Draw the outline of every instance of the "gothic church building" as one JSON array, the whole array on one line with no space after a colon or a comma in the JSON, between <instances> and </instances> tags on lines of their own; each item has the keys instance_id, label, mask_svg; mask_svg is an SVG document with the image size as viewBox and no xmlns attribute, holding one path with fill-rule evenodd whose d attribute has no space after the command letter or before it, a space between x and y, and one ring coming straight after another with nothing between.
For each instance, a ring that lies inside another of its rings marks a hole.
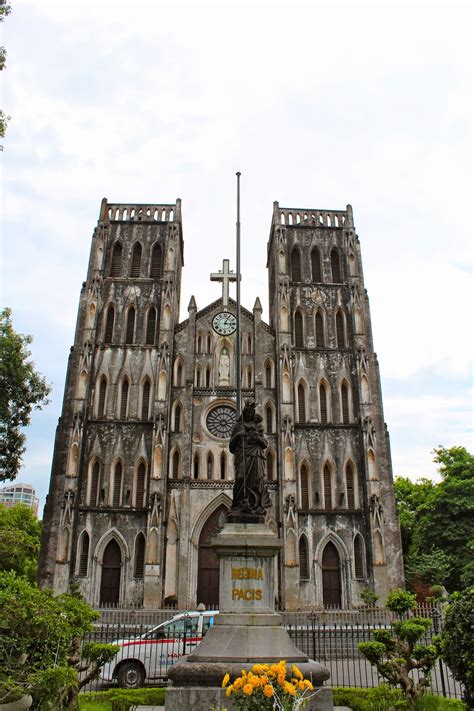
<instances>
[{"instance_id":1,"label":"gothic church building","mask_svg":"<svg viewBox=\"0 0 474 711\"><path fill-rule=\"evenodd\" d=\"M93 237L87 279L81 291L74 345L69 357L62 415L57 430L49 495L45 509L39 583L64 592L73 578L93 607L108 604L154 608L173 602L180 608L218 604L218 563L210 542L224 522L232 499L233 465L227 442L235 419L236 381L235 302L228 297L229 262L213 278L222 281L222 297L199 311L193 296L186 321L179 321L183 242L181 204L147 205L110 204L104 198ZM358 606L362 589L368 586L383 598L391 588L403 586L401 543L393 491L389 437L384 423L378 363L373 347L368 297L364 287L360 247L349 204L344 211L282 208L274 202L268 245L269 323L264 322L258 297L251 311L241 308L241 379L244 397L256 398L269 444L266 454L266 472L273 505L267 522L285 543L275 568L279 605L285 609Z\"/></svg>"}]
</instances>

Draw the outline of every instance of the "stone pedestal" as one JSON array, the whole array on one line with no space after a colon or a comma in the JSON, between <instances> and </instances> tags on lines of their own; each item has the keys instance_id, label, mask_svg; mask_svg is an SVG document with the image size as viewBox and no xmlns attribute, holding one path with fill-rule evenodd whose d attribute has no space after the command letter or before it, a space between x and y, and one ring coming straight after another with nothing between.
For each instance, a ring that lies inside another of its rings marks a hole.
<instances>
[{"instance_id":1,"label":"stone pedestal","mask_svg":"<svg viewBox=\"0 0 474 711\"><path fill-rule=\"evenodd\" d=\"M254 663L272 663L284 660L289 663L297 663L303 674L319 687L329 678L329 672L320 664L311 660L295 646L282 624L281 616L275 613L274 559L283 544L267 525L256 523L228 523L212 542L220 560L220 613L199 646L190 655L171 667L169 674L172 686L168 688L166 696L166 711L182 711L186 708L207 711L213 705L220 705L231 711L234 707L229 699L224 699L220 686L222 679L227 672L233 677L240 675L242 669L250 670ZM316 695L309 709L332 710L332 696L330 688L324 688Z\"/></svg>"}]
</instances>

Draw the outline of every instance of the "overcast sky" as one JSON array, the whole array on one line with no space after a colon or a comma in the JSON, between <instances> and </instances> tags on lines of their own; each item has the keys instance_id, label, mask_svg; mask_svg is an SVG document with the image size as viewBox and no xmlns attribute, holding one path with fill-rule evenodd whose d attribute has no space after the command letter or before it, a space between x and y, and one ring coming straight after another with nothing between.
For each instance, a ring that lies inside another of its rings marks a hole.
<instances>
[{"instance_id":1,"label":"overcast sky","mask_svg":"<svg viewBox=\"0 0 474 711\"><path fill-rule=\"evenodd\" d=\"M436 445L473 447L472 310L472 13L470 3L262 3L219 4L139 2L12 0L12 14L5 20L3 42L8 52L1 106L12 116L3 151L2 266L2 304L12 307L15 330L34 335L33 354L36 365L52 385L52 403L35 415L28 431L28 448L19 480L34 484L43 503L48 488L55 428L61 407L68 353L73 341L80 286L85 278L92 234L104 195L112 202L171 202L182 197L185 250L181 311L183 319L192 293L200 309L220 295L220 285L210 282L207 274L220 268L225 256L235 268L235 171L242 171L242 303L250 309L259 295L268 321L266 249L274 199L285 207L343 209L350 202L361 244L365 281L370 300L375 347L380 361L386 420L390 431L395 475L436 477L431 451Z\"/></svg>"}]
</instances>

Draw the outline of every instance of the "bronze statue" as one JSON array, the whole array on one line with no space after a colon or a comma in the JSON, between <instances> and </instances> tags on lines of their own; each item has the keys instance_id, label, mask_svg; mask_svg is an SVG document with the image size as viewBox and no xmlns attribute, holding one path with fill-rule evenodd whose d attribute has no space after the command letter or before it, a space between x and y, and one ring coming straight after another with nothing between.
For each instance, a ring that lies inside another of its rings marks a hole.
<instances>
[{"instance_id":1,"label":"bronze statue","mask_svg":"<svg viewBox=\"0 0 474 711\"><path fill-rule=\"evenodd\" d=\"M263 434L262 417L256 413L256 403L251 400L246 400L243 410L234 427L231 435L229 447L234 456L235 481L233 491L233 501L229 516L230 522L243 523L251 523L264 522L267 510L272 506L265 480L265 456L264 451L267 447L268 443Z\"/></svg>"}]
</instances>

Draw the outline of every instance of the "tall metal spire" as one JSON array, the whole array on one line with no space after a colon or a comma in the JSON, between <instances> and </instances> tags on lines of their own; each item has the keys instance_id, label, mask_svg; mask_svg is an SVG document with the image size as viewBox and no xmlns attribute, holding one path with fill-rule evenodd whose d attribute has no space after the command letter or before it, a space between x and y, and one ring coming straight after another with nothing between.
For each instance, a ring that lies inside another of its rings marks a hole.
<instances>
[{"instance_id":1,"label":"tall metal spire","mask_svg":"<svg viewBox=\"0 0 474 711\"><path fill-rule=\"evenodd\" d=\"M236 234L236 298L237 308L236 319L237 323L236 336L236 401L237 417L239 417L242 411L241 394L241 334L240 330L241 324L240 285L241 276L240 255L240 177L241 173L237 171L237 211Z\"/></svg>"}]
</instances>

